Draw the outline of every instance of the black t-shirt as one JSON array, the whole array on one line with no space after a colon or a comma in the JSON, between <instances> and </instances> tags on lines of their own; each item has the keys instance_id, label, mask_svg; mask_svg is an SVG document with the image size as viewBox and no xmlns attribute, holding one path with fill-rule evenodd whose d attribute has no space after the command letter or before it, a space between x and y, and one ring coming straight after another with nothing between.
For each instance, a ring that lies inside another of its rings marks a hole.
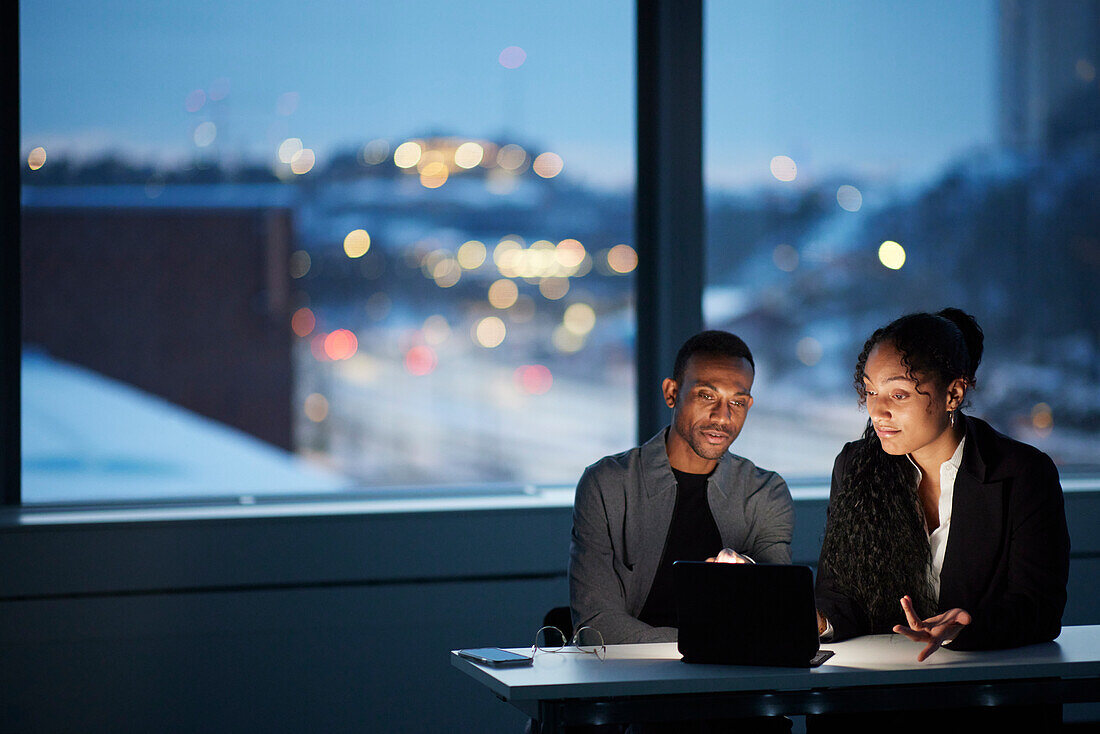
<instances>
[{"instance_id":1,"label":"black t-shirt","mask_svg":"<svg viewBox=\"0 0 1100 734\"><path fill-rule=\"evenodd\" d=\"M723 547L721 537L707 500L707 481L710 474L691 474L672 469L677 482L676 500L661 560L648 596L639 617L641 621L652 626L678 626L675 593L672 571L673 562L679 560L701 561L717 555Z\"/></svg>"}]
</instances>

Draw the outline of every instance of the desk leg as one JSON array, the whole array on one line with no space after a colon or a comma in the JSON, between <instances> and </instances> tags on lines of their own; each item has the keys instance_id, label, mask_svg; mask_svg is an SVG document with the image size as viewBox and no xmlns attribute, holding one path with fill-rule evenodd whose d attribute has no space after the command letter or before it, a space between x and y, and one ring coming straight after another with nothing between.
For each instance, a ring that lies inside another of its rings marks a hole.
<instances>
[{"instance_id":1,"label":"desk leg","mask_svg":"<svg viewBox=\"0 0 1100 734\"><path fill-rule=\"evenodd\" d=\"M538 712L539 734L562 734L563 730L562 720L559 702L543 700L538 703Z\"/></svg>"}]
</instances>

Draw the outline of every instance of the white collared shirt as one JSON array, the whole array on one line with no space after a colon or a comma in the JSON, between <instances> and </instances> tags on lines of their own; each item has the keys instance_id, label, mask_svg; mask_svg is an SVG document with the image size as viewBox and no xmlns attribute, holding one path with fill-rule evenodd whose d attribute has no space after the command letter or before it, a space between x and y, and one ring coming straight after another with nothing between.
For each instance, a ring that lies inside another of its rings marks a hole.
<instances>
[{"instance_id":1,"label":"white collared shirt","mask_svg":"<svg viewBox=\"0 0 1100 734\"><path fill-rule=\"evenodd\" d=\"M940 466L940 495L938 504L939 526L929 534L925 519L925 529L930 545L931 559L928 573L937 601L940 590L940 578L949 536L954 486L958 471L961 465L966 437L964 436L952 456ZM833 631L832 623L827 620L827 628L820 636L825 641L832 639ZM908 453L907 457L918 473L918 484L924 475Z\"/></svg>"},{"instance_id":2,"label":"white collared shirt","mask_svg":"<svg viewBox=\"0 0 1100 734\"><path fill-rule=\"evenodd\" d=\"M965 440L964 436L952 456L940 466L940 493L938 505L939 526L929 533L925 521L925 529L929 542L931 557L929 576L937 600L940 589L940 578L950 531L952 504L955 480L962 461ZM910 455L906 456L918 471L918 483L923 478L923 474Z\"/></svg>"}]
</instances>

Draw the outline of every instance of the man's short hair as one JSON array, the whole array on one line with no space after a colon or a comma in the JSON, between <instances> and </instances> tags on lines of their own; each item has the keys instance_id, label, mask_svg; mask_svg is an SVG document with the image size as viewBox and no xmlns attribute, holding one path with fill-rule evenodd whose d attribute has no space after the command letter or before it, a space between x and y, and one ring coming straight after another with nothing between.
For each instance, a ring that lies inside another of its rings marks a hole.
<instances>
[{"instance_id":1,"label":"man's short hair","mask_svg":"<svg viewBox=\"0 0 1100 734\"><path fill-rule=\"evenodd\" d=\"M743 340L731 333L719 330L706 330L691 337L681 346L675 361L672 379L682 385L684 372L689 361L692 357L699 355L746 359L755 372L755 364L750 350Z\"/></svg>"}]
</instances>

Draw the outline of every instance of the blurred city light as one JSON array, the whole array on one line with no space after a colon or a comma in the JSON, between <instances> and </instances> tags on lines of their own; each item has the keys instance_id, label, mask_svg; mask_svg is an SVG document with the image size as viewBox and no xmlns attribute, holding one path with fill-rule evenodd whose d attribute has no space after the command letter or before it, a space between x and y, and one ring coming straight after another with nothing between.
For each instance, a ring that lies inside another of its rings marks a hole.
<instances>
[{"instance_id":1,"label":"blurred city light","mask_svg":"<svg viewBox=\"0 0 1100 734\"><path fill-rule=\"evenodd\" d=\"M349 258L360 258L368 252L371 242L369 234L363 229L355 229L348 233L345 238L343 244L344 251Z\"/></svg>"},{"instance_id":2,"label":"blurred city light","mask_svg":"<svg viewBox=\"0 0 1100 734\"><path fill-rule=\"evenodd\" d=\"M483 243L477 240L470 240L461 245L456 253L456 257L461 267L467 270L472 270L476 269L482 265L486 259L487 253L486 249Z\"/></svg>"},{"instance_id":3,"label":"blurred city light","mask_svg":"<svg viewBox=\"0 0 1100 734\"><path fill-rule=\"evenodd\" d=\"M290 256L289 265L289 273L292 278L298 279L303 277L310 271L311 265L311 258L308 252L301 250L297 250Z\"/></svg>"},{"instance_id":4,"label":"blurred city light","mask_svg":"<svg viewBox=\"0 0 1100 734\"><path fill-rule=\"evenodd\" d=\"M361 153L362 160L367 164L372 165L378 165L384 162L388 158L390 147L388 141L383 139L374 139L363 146Z\"/></svg>"},{"instance_id":5,"label":"blurred city light","mask_svg":"<svg viewBox=\"0 0 1100 734\"><path fill-rule=\"evenodd\" d=\"M798 266L800 257L797 250L789 244L781 244L776 246L773 252L773 260L777 268L785 272L793 272Z\"/></svg>"},{"instance_id":6,"label":"blurred city light","mask_svg":"<svg viewBox=\"0 0 1100 734\"><path fill-rule=\"evenodd\" d=\"M495 308L500 309L506 309L514 305L519 295L517 286L511 279L504 278L496 281L489 287L488 294L489 303Z\"/></svg>"},{"instance_id":7,"label":"blurred city light","mask_svg":"<svg viewBox=\"0 0 1100 734\"><path fill-rule=\"evenodd\" d=\"M1050 406L1046 402L1041 402L1032 407L1031 414L1031 422L1034 429L1044 435L1049 434L1053 427L1053 412Z\"/></svg>"},{"instance_id":8,"label":"blurred city light","mask_svg":"<svg viewBox=\"0 0 1100 734\"><path fill-rule=\"evenodd\" d=\"M217 132L215 124L210 121L204 121L197 126L194 132L193 137L195 144L199 147L206 147L212 144L216 138Z\"/></svg>"},{"instance_id":9,"label":"blurred city light","mask_svg":"<svg viewBox=\"0 0 1100 734\"><path fill-rule=\"evenodd\" d=\"M887 240L882 243L878 250L878 256L881 264L887 268L894 270L898 270L902 268L906 260L906 253L903 247L895 241Z\"/></svg>"},{"instance_id":10,"label":"blurred city light","mask_svg":"<svg viewBox=\"0 0 1100 734\"><path fill-rule=\"evenodd\" d=\"M437 357L435 352L431 347L423 345L412 346L406 353L404 361L406 370L411 374L415 376L422 376L431 373L437 365Z\"/></svg>"},{"instance_id":11,"label":"blurred city light","mask_svg":"<svg viewBox=\"0 0 1100 734\"><path fill-rule=\"evenodd\" d=\"M502 168L514 172L521 168L525 163L527 159L527 153L523 148L515 144L509 144L502 147L497 154L497 164Z\"/></svg>"},{"instance_id":12,"label":"blurred city light","mask_svg":"<svg viewBox=\"0 0 1100 734\"><path fill-rule=\"evenodd\" d=\"M540 364L533 365L522 365L514 370L514 378L517 385L523 392L534 395L544 394L551 389L553 382L552 374L549 368Z\"/></svg>"},{"instance_id":13,"label":"blurred city light","mask_svg":"<svg viewBox=\"0 0 1100 734\"><path fill-rule=\"evenodd\" d=\"M571 270L578 267L584 260L586 254L584 246L578 241L574 239L564 239L557 244L555 251L555 256L559 264L564 268Z\"/></svg>"},{"instance_id":14,"label":"blurred city light","mask_svg":"<svg viewBox=\"0 0 1100 734\"><path fill-rule=\"evenodd\" d=\"M596 315L594 309L587 303L579 302L570 305L566 310L563 316L563 325L571 332L577 335L582 336L586 335L594 328L596 321Z\"/></svg>"},{"instance_id":15,"label":"blurred city light","mask_svg":"<svg viewBox=\"0 0 1100 734\"><path fill-rule=\"evenodd\" d=\"M816 338L806 336L798 341L796 347L796 355L799 360L807 366L812 366L818 363L821 359L823 355L823 348L821 344Z\"/></svg>"},{"instance_id":16,"label":"blurred city light","mask_svg":"<svg viewBox=\"0 0 1100 734\"><path fill-rule=\"evenodd\" d=\"M292 331L299 337L303 338L307 336L312 332L316 325L316 319L311 309L306 306L295 311L291 320Z\"/></svg>"},{"instance_id":17,"label":"blurred city light","mask_svg":"<svg viewBox=\"0 0 1100 734\"><path fill-rule=\"evenodd\" d=\"M457 261L448 256L435 264L432 270L432 278L439 287L444 288L448 288L457 284L460 280L462 271Z\"/></svg>"},{"instance_id":18,"label":"blurred city light","mask_svg":"<svg viewBox=\"0 0 1100 734\"><path fill-rule=\"evenodd\" d=\"M206 101L206 93L201 89L196 89L189 93L185 99L184 106L187 111L192 113L196 112L202 108Z\"/></svg>"},{"instance_id":19,"label":"blurred city light","mask_svg":"<svg viewBox=\"0 0 1100 734\"><path fill-rule=\"evenodd\" d=\"M319 393L312 393L306 399L304 405L304 412L308 419L315 423L319 423L325 420L329 412L329 404L326 398Z\"/></svg>"},{"instance_id":20,"label":"blurred city light","mask_svg":"<svg viewBox=\"0 0 1100 734\"><path fill-rule=\"evenodd\" d=\"M475 142L465 142L458 146L454 154L455 164L464 169L470 169L479 165L484 158L485 151L481 145Z\"/></svg>"},{"instance_id":21,"label":"blurred city light","mask_svg":"<svg viewBox=\"0 0 1100 734\"><path fill-rule=\"evenodd\" d=\"M447 166L441 161L432 161L425 164L420 171L420 183L426 188L433 189L441 187L448 180L449 172Z\"/></svg>"},{"instance_id":22,"label":"blurred city light","mask_svg":"<svg viewBox=\"0 0 1100 734\"><path fill-rule=\"evenodd\" d=\"M526 60L527 56L526 52L521 47L515 46L510 46L503 49L498 56L498 60L501 65L507 69L515 69L522 65Z\"/></svg>"},{"instance_id":23,"label":"blurred city light","mask_svg":"<svg viewBox=\"0 0 1100 734\"><path fill-rule=\"evenodd\" d=\"M552 334L551 340L555 348L559 351L568 354L572 354L581 350L585 343L585 336L572 331L564 325L558 325L554 330Z\"/></svg>"},{"instance_id":24,"label":"blurred city light","mask_svg":"<svg viewBox=\"0 0 1100 734\"><path fill-rule=\"evenodd\" d=\"M412 141L408 141L398 146L394 153L394 162L397 167L407 169L417 165L422 155L422 149L419 143Z\"/></svg>"},{"instance_id":25,"label":"blurred city light","mask_svg":"<svg viewBox=\"0 0 1100 734\"><path fill-rule=\"evenodd\" d=\"M434 314L426 319L422 327L425 342L431 345L439 345L445 342L451 336L451 328L446 318L439 314Z\"/></svg>"},{"instance_id":26,"label":"blurred city light","mask_svg":"<svg viewBox=\"0 0 1100 734\"><path fill-rule=\"evenodd\" d=\"M504 341L506 334L506 328L504 322L499 318L495 316L482 318L476 325L475 330L475 339L477 343L486 348L494 348L500 345Z\"/></svg>"},{"instance_id":27,"label":"blurred city light","mask_svg":"<svg viewBox=\"0 0 1100 734\"><path fill-rule=\"evenodd\" d=\"M43 167L46 161L47 153L44 147L39 146L31 150L27 159L28 166L30 170L35 171Z\"/></svg>"},{"instance_id":28,"label":"blurred city light","mask_svg":"<svg viewBox=\"0 0 1100 734\"><path fill-rule=\"evenodd\" d=\"M284 163L290 164L295 155L303 149L303 144L301 138L287 138L279 145L277 153L279 160Z\"/></svg>"},{"instance_id":29,"label":"blurred city light","mask_svg":"<svg viewBox=\"0 0 1100 734\"><path fill-rule=\"evenodd\" d=\"M789 182L795 180L797 173L797 167L793 159L785 155L779 155L772 158L770 164L770 169L773 176L778 180L784 182Z\"/></svg>"},{"instance_id":30,"label":"blurred city light","mask_svg":"<svg viewBox=\"0 0 1100 734\"><path fill-rule=\"evenodd\" d=\"M607 262L612 271L621 274L626 274L635 270L638 263L638 259L637 254L633 248L625 244L620 244L611 248L607 255Z\"/></svg>"},{"instance_id":31,"label":"blurred city light","mask_svg":"<svg viewBox=\"0 0 1100 734\"><path fill-rule=\"evenodd\" d=\"M291 170L294 174L301 175L308 173L315 166L315 155L313 150L308 148L304 148L293 155L290 164Z\"/></svg>"},{"instance_id":32,"label":"blurred city light","mask_svg":"<svg viewBox=\"0 0 1100 734\"><path fill-rule=\"evenodd\" d=\"M346 329L338 329L327 335L324 342L325 353L331 360L345 360L355 355L358 347L358 342L354 333Z\"/></svg>"},{"instance_id":33,"label":"blurred city light","mask_svg":"<svg viewBox=\"0 0 1100 734\"><path fill-rule=\"evenodd\" d=\"M542 178L552 178L560 174L563 169L563 161L561 157L554 153L550 152L544 152L535 158L532 167L535 173Z\"/></svg>"},{"instance_id":34,"label":"blurred city light","mask_svg":"<svg viewBox=\"0 0 1100 734\"><path fill-rule=\"evenodd\" d=\"M861 192L856 187L849 185L843 185L838 188L836 196L837 200L839 206L849 212L857 212L861 208L863 199Z\"/></svg>"},{"instance_id":35,"label":"blurred city light","mask_svg":"<svg viewBox=\"0 0 1100 734\"><path fill-rule=\"evenodd\" d=\"M568 278L562 277L548 277L542 279L539 283L539 289L541 294L549 300L558 300L564 297L569 291L570 286Z\"/></svg>"}]
</instances>

